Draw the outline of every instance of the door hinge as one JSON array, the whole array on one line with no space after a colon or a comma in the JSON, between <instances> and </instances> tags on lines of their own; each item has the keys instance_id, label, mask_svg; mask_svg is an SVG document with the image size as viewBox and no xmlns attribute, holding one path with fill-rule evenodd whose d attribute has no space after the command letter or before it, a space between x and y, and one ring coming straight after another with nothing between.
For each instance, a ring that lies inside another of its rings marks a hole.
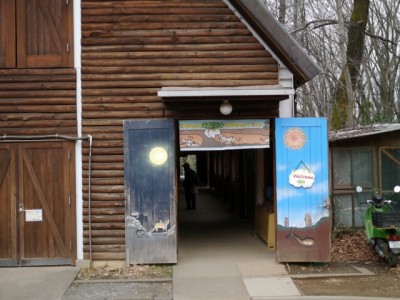
<instances>
[{"instance_id":1,"label":"door hinge","mask_svg":"<svg viewBox=\"0 0 400 300\"><path fill-rule=\"evenodd\" d=\"M72 151L68 150L68 160L71 160L71 152Z\"/></svg>"},{"instance_id":2,"label":"door hinge","mask_svg":"<svg viewBox=\"0 0 400 300\"><path fill-rule=\"evenodd\" d=\"M70 252L72 252L72 242L70 242Z\"/></svg>"},{"instance_id":3,"label":"door hinge","mask_svg":"<svg viewBox=\"0 0 400 300\"><path fill-rule=\"evenodd\" d=\"M66 48L67 53L71 52L70 51L69 43L67 41Z\"/></svg>"},{"instance_id":4,"label":"door hinge","mask_svg":"<svg viewBox=\"0 0 400 300\"><path fill-rule=\"evenodd\" d=\"M66 4L68 7L69 4L69 0L66 0Z\"/></svg>"},{"instance_id":5,"label":"door hinge","mask_svg":"<svg viewBox=\"0 0 400 300\"><path fill-rule=\"evenodd\" d=\"M70 199L68 199L69 203L69 206L71 206L71 196L67 197Z\"/></svg>"}]
</instances>

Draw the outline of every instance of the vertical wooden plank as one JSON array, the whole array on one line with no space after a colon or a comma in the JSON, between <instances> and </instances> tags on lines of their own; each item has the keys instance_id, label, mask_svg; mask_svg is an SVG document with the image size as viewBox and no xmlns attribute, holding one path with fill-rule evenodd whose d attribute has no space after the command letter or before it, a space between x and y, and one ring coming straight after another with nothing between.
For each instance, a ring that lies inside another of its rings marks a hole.
<instances>
[{"instance_id":1,"label":"vertical wooden plank","mask_svg":"<svg viewBox=\"0 0 400 300\"><path fill-rule=\"evenodd\" d=\"M14 68L16 64L15 45L15 8L15 0L0 0L0 68Z\"/></svg>"},{"instance_id":2,"label":"vertical wooden plank","mask_svg":"<svg viewBox=\"0 0 400 300\"><path fill-rule=\"evenodd\" d=\"M64 156L66 157L66 173L67 179L63 181L65 185L68 186L67 194L68 198L65 204L66 218L65 234L66 240L66 246L71 245L71 248L69 252L69 257L71 261L71 264L75 265L75 262L77 258L76 231L76 201L75 174L75 143L68 142L64 142L66 151L68 152L64 152Z\"/></svg>"},{"instance_id":3,"label":"vertical wooden plank","mask_svg":"<svg viewBox=\"0 0 400 300\"><path fill-rule=\"evenodd\" d=\"M25 257L25 223L24 221L25 215L23 211L24 207L23 194L24 190L22 189L24 185L24 168L20 168L23 166L23 162L22 155L20 155L20 148L18 144L16 150L18 154L17 159L18 162L16 168L17 180L18 184L17 189L18 221L18 258Z\"/></svg>"},{"instance_id":4,"label":"vertical wooden plank","mask_svg":"<svg viewBox=\"0 0 400 300\"><path fill-rule=\"evenodd\" d=\"M126 212L126 241L127 263L140 264L177 263L176 218L176 183L175 132L173 120L142 120L140 121L124 121L125 157L125 191L127 199ZM161 147L166 151L167 159L164 164L158 165L154 164L150 161L149 154L155 147Z\"/></svg>"},{"instance_id":5,"label":"vertical wooden plank","mask_svg":"<svg viewBox=\"0 0 400 300\"><path fill-rule=\"evenodd\" d=\"M13 148L9 144L0 144L0 265L15 265L17 256L16 239L16 223L15 216L16 218L15 189L15 153Z\"/></svg>"},{"instance_id":6,"label":"vertical wooden plank","mask_svg":"<svg viewBox=\"0 0 400 300\"><path fill-rule=\"evenodd\" d=\"M276 119L276 168L277 190L277 256L279 262L326 262L330 260L330 225L331 221L328 182L328 168L327 127L325 119L315 118L299 118L289 119Z\"/></svg>"},{"instance_id":7,"label":"vertical wooden plank","mask_svg":"<svg viewBox=\"0 0 400 300\"><path fill-rule=\"evenodd\" d=\"M27 14L26 7L26 0L17 0L16 5L18 9L18 13L16 17L16 27L17 38L16 43L17 41L18 46L16 50L17 56L17 65L19 68L23 68L27 66L27 61L26 57L27 49L27 45L28 39L27 41L26 22Z\"/></svg>"},{"instance_id":8,"label":"vertical wooden plank","mask_svg":"<svg viewBox=\"0 0 400 300\"><path fill-rule=\"evenodd\" d=\"M61 12L62 18L62 26L61 35L62 35L61 39L63 43L62 47L66 48L68 43L68 49L63 50L62 63L64 67L68 66L73 67L74 62L73 59L74 40L73 35L74 31L73 30L73 10L74 0L69 0L67 6L66 1Z\"/></svg>"}]
</instances>

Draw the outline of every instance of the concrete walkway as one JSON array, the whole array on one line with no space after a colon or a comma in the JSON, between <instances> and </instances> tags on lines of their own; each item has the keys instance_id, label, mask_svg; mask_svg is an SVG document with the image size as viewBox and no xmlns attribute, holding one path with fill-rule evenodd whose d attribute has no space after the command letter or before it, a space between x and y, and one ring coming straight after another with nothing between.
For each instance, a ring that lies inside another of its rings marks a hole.
<instances>
[{"instance_id":1,"label":"concrete walkway","mask_svg":"<svg viewBox=\"0 0 400 300\"><path fill-rule=\"evenodd\" d=\"M56 300L61 299L65 292L71 284L79 271L79 267L25 267L21 268L0 268L0 299L9 300Z\"/></svg>"},{"instance_id":2,"label":"concrete walkway","mask_svg":"<svg viewBox=\"0 0 400 300\"><path fill-rule=\"evenodd\" d=\"M184 202L181 197L178 213L179 227L178 246L178 264L174 267L173 288L174 300L199 299L203 300L222 299L238 300L251 299L266 299L272 297L293 297L300 296L300 293L287 273L283 265L275 262L275 251L268 249L267 245L253 233L253 227L247 222L233 216L220 200L210 195L204 191L200 191L197 202L197 210L185 211Z\"/></svg>"}]
</instances>

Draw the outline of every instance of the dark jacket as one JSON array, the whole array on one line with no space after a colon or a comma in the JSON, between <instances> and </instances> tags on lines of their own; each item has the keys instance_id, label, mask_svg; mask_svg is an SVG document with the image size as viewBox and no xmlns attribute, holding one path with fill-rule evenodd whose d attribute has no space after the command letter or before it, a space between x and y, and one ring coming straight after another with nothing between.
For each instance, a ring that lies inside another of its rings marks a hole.
<instances>
[{"instance_id":1,"label":"dark jacket","mask_svg":"<svg viewBox=\"0 0 400 300\"><path fill-rule=\"evenodd\" d=\"M183 184L185 188L191 188L197 185L198 182L197 177L197 173L193 170L189 168L185 168L184 174L185 176Z\"/></svg>"}]
</instances>

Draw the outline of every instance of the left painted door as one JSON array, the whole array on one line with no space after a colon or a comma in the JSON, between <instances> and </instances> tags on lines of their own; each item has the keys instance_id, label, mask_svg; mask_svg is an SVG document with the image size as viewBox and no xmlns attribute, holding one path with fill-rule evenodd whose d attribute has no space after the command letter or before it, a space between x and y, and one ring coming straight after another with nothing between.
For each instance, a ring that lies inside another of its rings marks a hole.
<instances>
[{"instance_id":1,"label":"left painted door","mask_svg":"<svg viewBox=\"0 0 400 300\"><path fill-rule=\"evenodd\" d=\"M74 158L74 144L70 142L36 142L28 143L0 144L0 181L1 208L0 213L1 219L0 244L0 265L18 265L23 266L46 265L70 265L75 263L76 256L75 235Z\"/></svg>"},{"instance_id":2,"label":"left painted door","mask_svg":"<svg viewBox=\"0 0 400 300\"><path fill-rule=\"evenodd\" d=\"M176 162L175 124L173 120L160 119L124 121L125 193L127 199L126 206L126 259L128 264L155 264L176 263L177 259L176 214ZM152 161L152 157L162 159L159 161ZM150 153L155 154L154 157Z\"/></svg>"}]
</instances>

